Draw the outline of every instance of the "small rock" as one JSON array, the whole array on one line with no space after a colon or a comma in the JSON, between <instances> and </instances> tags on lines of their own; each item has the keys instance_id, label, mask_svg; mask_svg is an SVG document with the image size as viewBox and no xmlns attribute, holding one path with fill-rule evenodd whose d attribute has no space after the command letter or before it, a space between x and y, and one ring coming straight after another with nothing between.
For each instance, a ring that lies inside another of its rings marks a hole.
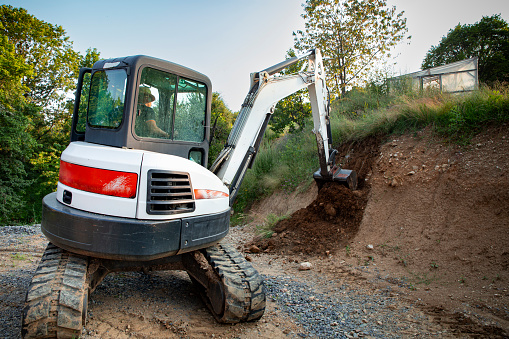
<instances>
[{"instance_id":1,"label":"small rock","mask_svg":"<svg viewBox=\"0 0 509 339\"><path fill-rule=\"evenodd\" d=\"M393 187L402 186L403 183L400 177L399 176L395 176L391 181L389 185Z\"/></svg>"},{"instance_id":2,"label":"small rock","mask_svg":"<svg viewBox=\"0 0 509 339\"><path fill-rule=\"evenodd\" d=\"M298 271L310 270L312 268L312 264L308 262L304 262L300 264L298 269L300 270Z\"/></svg>"},{"instance_id":3,"label":"small rock","mask_svg":"<svg viewBox=\"0 0 509 339\"><path fill-rule=\"evenodd\" d=\"M324 209L325 209L325 212L330 216L335 216L337 212L335 208L330 204L327 204Z\"/></svg>"},{"instance_id":4,"label":"small rock","mask_svg":"<svg viewBox=\"0 0 509 339\"><path fill-rule=\"evenodd\" d=\"M252 260L252 258L250 256L246 255L245 258L247 261L251 262Z\"/></svg>"},{"instance_id":5,"label":"small rock","mask_svg":"<svg viewBox=\"0 0 509 339\"><path fill-rule=\"evenodd\" d=\"M373 250L374 248L375 247L371 244L368 244L366 247L368 248L366 249Z\"/></svg>"},{"instance_id":6,"label":"small rock","mask_svg":"<svg viewBox=\"0 0 509 339\"><path fill-rule=\"evenodd\" d=\"M250 252L253 253L259 253L260 251L260 250L256 245L252 245L249 249Z\"/></svg>"},{"instance_id":7,"label":"small rock","mask_svg":"<svg viewBox=\"0 0 509 339\"><path fill-rule=\"evenodd\" d=\"M410 171L410 172L406 174L409 176L416 174L415 173L415 171Z\"/></svg>"}]
</instances>

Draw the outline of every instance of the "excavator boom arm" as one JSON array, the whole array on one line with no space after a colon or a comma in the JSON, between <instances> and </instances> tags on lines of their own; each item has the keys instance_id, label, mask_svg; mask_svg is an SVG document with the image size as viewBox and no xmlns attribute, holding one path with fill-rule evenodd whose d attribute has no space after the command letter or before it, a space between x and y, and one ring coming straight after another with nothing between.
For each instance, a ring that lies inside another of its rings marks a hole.
<instances>
[{"instance_id":1,"label":"excavator boom arm","mask_svg":"<svg viewBox=\"0 0 509 339\"><path fill-rule=\"evenodd\" d=\"M210 169L230 188L230 205L232 205L246 171L251 165L255 157L262 138L271 116L278 101L304 88L308 88L311 103L314 127L313 131L317 139L321 178L326 180L333 177L332 171L333 161L329 161L331 143L328 110L325 72L321 55L319 49L313 49L302 55L284 61L259 72L251 74L251 88L245 99L238 117L228 138L226 145ZM304 58L308 58L308 66L306 71L291 75L273 76L277 73Z\"/></svg>"}]
</instances>

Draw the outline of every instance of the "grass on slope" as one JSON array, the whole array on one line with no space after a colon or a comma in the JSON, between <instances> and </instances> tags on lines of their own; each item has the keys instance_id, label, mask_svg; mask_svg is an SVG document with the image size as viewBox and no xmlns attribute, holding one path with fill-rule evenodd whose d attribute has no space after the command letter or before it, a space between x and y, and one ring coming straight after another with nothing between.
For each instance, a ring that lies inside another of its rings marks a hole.
<instances>
[{"instance_id":1,"label":"grass on slope","mask_svg":"<svg viewBox=\"0 0 509 339\"><path fill-rule=\"evenodd\" d=\"M388 135L418 130L431 125L436 132L452 142L465 144L486 125L509 122L509 86L500 86L494 89L482 88L474 92L453 95L434 91L412 92L397 95L380 93L365 89L354 89L343 98L334 102L331 111L331 129L335 147L345 141L360 140L372 135ZM277 139L267 137L263 142L252 169L248 171L241 186L234 208L236 212L242 212L255 201L278 190L292 192L299 186L307 187L312 181L312 173L319 168L317 153L316 139L311 130L312 123L310 120L302 132L286 135ZM234 225L241 214L231 220Z\"/></svg>"}]
</instances>

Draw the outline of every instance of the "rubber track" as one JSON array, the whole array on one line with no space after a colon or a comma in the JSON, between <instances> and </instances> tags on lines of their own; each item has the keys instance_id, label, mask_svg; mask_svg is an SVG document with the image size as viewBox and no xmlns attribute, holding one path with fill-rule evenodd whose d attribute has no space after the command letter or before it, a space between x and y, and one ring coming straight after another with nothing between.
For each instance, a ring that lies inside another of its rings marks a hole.
<instances>
[{"instance_id":1,"label":"rubber track","mask_svg":"<svg viewBox=\"0 0 509 339\"><path fill-rule=\"evenodd\" d=\"M27 292L22 322L22 338L77 338L81 333L86 316L86 311L88 300L88 288L86 284L86 279L88 262L86 257L75 255L59 248L50 243L45 251Z\"/></svg>"},{"instance_id":2,"label":"rubber track","mask_svg":"<svg viewBox=\"0 0 509 339\"><path fill-rule=\"evenodd\" d=\"M226 300L224 313L221 315L214 314L215 318L222 323L234 323L257 320L263 316L265 310L266 302L265 288L262 277L252 265L230 245L224 244L220 244L207 248L204 252L206 258L213 267L220 277L224 285L225 294Z\"/></svg>"}]
</instances>

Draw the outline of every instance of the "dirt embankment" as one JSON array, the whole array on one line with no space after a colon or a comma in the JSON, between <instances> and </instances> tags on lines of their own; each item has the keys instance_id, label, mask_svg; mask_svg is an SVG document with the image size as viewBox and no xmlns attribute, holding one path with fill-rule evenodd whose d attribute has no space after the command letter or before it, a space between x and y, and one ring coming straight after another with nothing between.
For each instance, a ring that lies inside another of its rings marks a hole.
<instances>
[{"instance_id":1,"label":"dirt embankment","mask_svg":"<svg viewBox=\"0 0 509 339\"><path fill-rule=\"evenodd\" d=\"M267 252L293 256L304 255L308 261L316 262L322 272L333 277L337 271L348 267L362 274L366 279L373 279L383 284L389 283L400 288L407 297L420 303L440 321L453 323L457 333L502 336L509 336L509 246L509 125L491 128L475 137L468 147L448 144L428 130L395 138L384 143L374 139L364 144L343 145L339 153L347 156L343 167L359 170L359 191L349 192L340 186L326 185L312 203L278 224L271 239L254 239L254 243ZM336 259L323 261L327 257Z\"/></svg>"}]
</instances>

